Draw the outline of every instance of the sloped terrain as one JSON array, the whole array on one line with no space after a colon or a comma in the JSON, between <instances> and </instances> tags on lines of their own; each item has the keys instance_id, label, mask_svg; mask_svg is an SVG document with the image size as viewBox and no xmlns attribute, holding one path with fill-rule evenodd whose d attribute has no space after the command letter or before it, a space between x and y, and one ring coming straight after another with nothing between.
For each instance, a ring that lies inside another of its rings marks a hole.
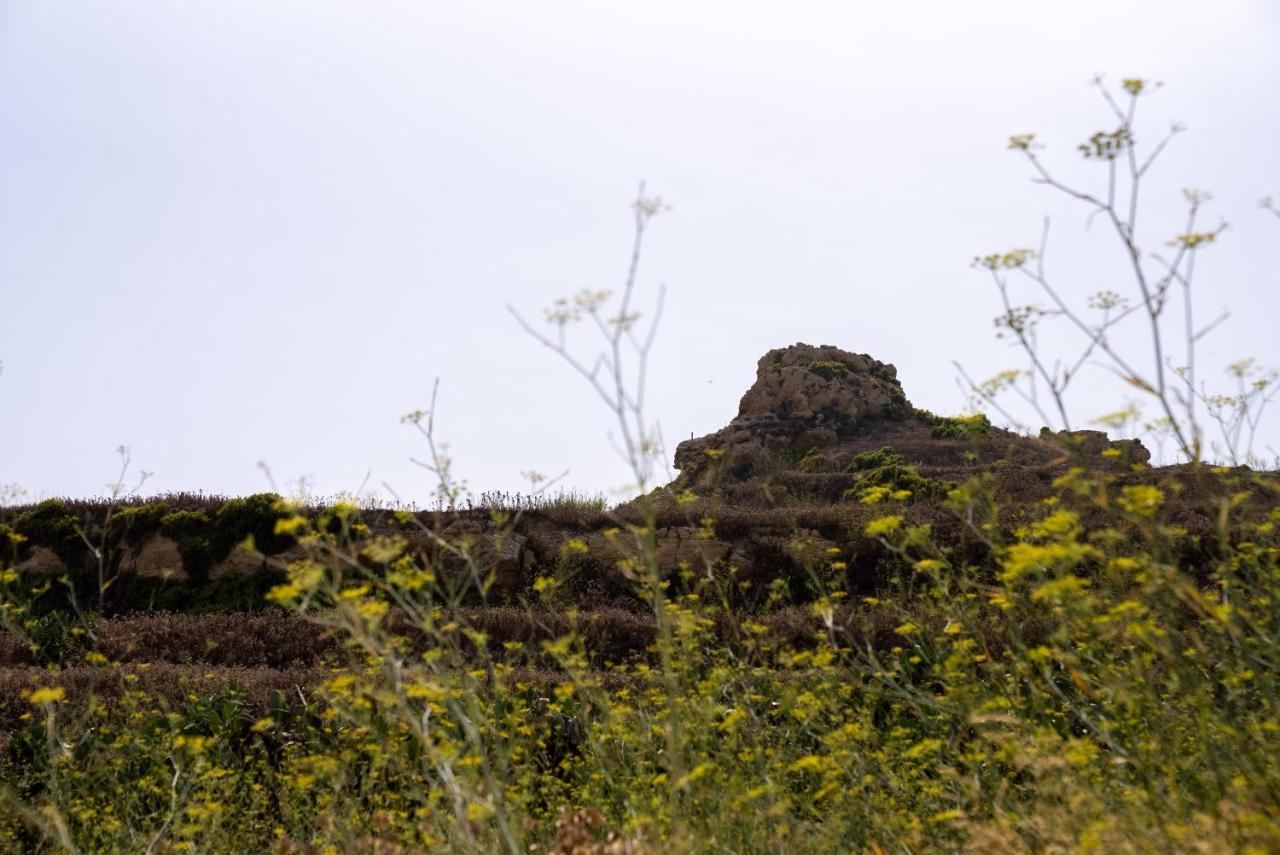
<instances>
[{"instance_id":1,"label":"sloped terrain","mask_svg":"<svg viewBox=\"0 0 1280 855\"><path fill-rule=\"evenodd\" d=\"M709 572L733 580L733 607L803 647L817 621L804 607L836 578L847 589L871 596L886 585L898 565L881 541L863 531L891 500L910 523L926 524L957 559L982 564L990 550L948 506L948 493L971 478L985 478L1003 509L999 524L1012 531L1051 498L1078 508L1086 524L1101 514L1089 497L1074 496L1058 482L1068 471L1104 471L1114 484L1159 484L1171 488L1160 519L1178 526L1180 564L1193 575L1221 549L1215 529L1219 505L1243 477L1263 486L1235 524L1264 518L1280 501L1275 473L1148 466L1149 453L1136 440L1114 442L1095 431L1025 437L994 427L982 417L944 418L912 407L891 366L832 347L800 344L766 353L734 419L719 432L681 443L674 454L680 477L648 498L609 510L569 501L421 512L365 510L357 514L370 535L401 538L405 551L459 579L478 571L489 587L461 585L455 606L459 624L485 632L494 655L507 643L552 639L567 630L570 608L592 659L599 664L643 658L655 638L652 611L622 568L633 546L621 529L654 514L656 559L674 593L687 586L689 576ZM0 531L10 534L9 559L24 584L48 583L32 605L36 619L30 631L0 633L0 680L13 687L31 681L54 653L154 668L147 680L177 698L184 668L205 681L221 679L287 694L344 659L336 633L268 604L265 595L307 551L277 525L292 512L270 494L233 500L195 494L124 501L55 501L0 510ZM901 641L873 604L848 606L844 620L889 647ZM13 690L0 694L0 720L20 714L23 704ZM474 567L463 569L441 544L464 544ZM87 633L70 616L73 605L99 614ZM554 593L535 593L539 578L557 579ZM79 671L67 671L67 680L88 679Z\"/></svg>"}]
</instances>

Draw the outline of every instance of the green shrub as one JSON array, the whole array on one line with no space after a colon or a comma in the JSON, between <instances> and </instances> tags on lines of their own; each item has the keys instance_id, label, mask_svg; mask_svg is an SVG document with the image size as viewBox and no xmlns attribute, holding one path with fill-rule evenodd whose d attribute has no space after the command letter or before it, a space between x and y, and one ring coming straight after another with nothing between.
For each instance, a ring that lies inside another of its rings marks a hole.
<instances>
[{"instance_id":1,"label":"green shrub","mask_svg":"<svg viewBox=\"0 0 1280 855\"><path fill-rule=\"evenodd\" d=\"M855 486L846 491L846 498L860 498L868 488L883 488L890 491L909 491L913 499L945 497L953 484L921 476L915 466L907 463L904 457L889 446L856 454L846 471L858 475Z\"/></svg>"},{"instance_id":2,"label":"green shrub","mask_svg":"<svg viewBox=\"0 0 1280 855\"><path fill-rule=\"evenodd\" d=\"M935 439L972 439L989 434L993 426L985 414L980 413L969 416L949 417L938 416L928 410L916 409L914 414L916 418L930 426L931 437Z\"/></svg>"},{"instance_id":3,"label":"green shrub","mask_svg":"<svg viewBox=\"0 0 1280 855\"><path fill-rule=\"evenodd\" d=\"M164 502L150 502L145 504L123 507L110 514L106 528L107 540L111 545L136 548L140 546L152 535L161 529L163 518L172 511Z\"/></svg>"},{"instance_id":4,"label":"green shrub","mask_svg":"<svg viewBox=\"0 0 1280 855\"><path fill-rule=\"evenodd\" d=\"M214 514L211 538L212 548L217 561L225 560L237 546L247 538L252 538L254 549L266 555L275 555L284 551L294 544L294 539L287 535L276 533L276 522L288 515L279 496L272 493L263 493L242 498L230 499Z\"/></svg>"},{"instance_id":5,"label":"green shrub","mask_svg":"<svg viewBox=\"0 0 1280 855\"><path fill-rule=\"evenodd\" d=\"M116 612L177 611L190 614L245 612L259 612L277 608L265 600L266 592L283 581L283 574L276 569L265 568L253 573L227 573L203 582L133 576L118 582L111 590L111 605Z\"/></svg>"},{"instance_id":6,"label":"green shrub","mask_svg":"<svg viewBox=\"0 0 1280 855\"><path fill-rule=\"evenodd\" d=\"M888 467L905 463L905 458L888 446L884 446L878 449L862 452L854 456L847 468L849 472L860 472L880 470Z\"/></svg>"},{"instance_id":7,"label":"green shrub","mask_svg":"<svg viewBox=\"0 0 1280 855\"><path fill-rule=\"evenodd\" d=\"M848 368L844 363L834 360L819 360L811 363L808 367L809 371L825 379L829 380L846 375L848 372Z\"/></svg>"},{"instance_id":8,"label":"green shrub","mask_svg":"<svg viewBox=\"0 0 1280 855\"><path fill-rule=\"evenodd\" d=\"M820 472L827 468L828 462L826 458L817 448L808 451L798 462L797 468L804 472Z\"/></svg>"},{"instance_id":9,"label":"green shrub","mask_svg":"<svg viewBox=\"0 0 1280 855\"><path fill-rule=\"evenodd\" d=\"M81 570L85 567L91 553L82 536L83 521L68 509L62 500L50 499L42 502L15 517L12 526L13 530L27 539L23 549L28 551L31 546L42 546L52 550L67 567L74 572Z\"/></svg>"},{"instance_id":10,"label":"green shrub","mask_svg":"<svg viewBox=\"0 0 1280 855\"><path fill-rule=\"evenodd\" d=\"M26 627L28 639L37 662L43 665L63 665L72 663L86 647L86 628L83 621L66 611L53 611L29 621Z\"/></svg>"},{"instance_id":11,"label":"green shrub","mask_svg":"<svg viewBox=\"0 0 1280 855\"><path fill-rule=\"evenodd\" d=\"M207 581L211 570L216 562L215 551L210 539L213 528L208 515L201 511L177 511L165 515L161 520L161 531L175 541L182 560L184 570L192 581L198 584Z\"/></svg>"}]
</instances>

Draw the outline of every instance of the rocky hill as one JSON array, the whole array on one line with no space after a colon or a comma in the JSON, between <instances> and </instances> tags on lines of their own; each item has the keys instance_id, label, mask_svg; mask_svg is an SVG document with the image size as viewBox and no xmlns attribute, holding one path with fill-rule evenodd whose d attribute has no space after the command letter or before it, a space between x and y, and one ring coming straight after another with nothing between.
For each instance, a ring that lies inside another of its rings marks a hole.
<instances>
[{"instance_id":1,"label":"rocky hill","mask_svg":"<svg viewBox=\"0 0 1280 855\"><path fill-rule=\"evenodd\" d=\"M910 481L930 495L940 494L942 484L995 468L1016 471L1024 486L1047 485L1069 462L1118 469L1146 465L1151 456L1139 441L1110 442L1102 431L1079 431L1028 438L994 427L982 416L944 418L914 407L906 397L892 365L833 347L799 344L770 351L759 360L756 381L741 399L738 413L726 427L707 436L680 443L675 452L675 466L682 471L674 486L756 504L783 505L798 502L842 502L850 489L878 483L895 475L901 489ZM896 474L873 471L900 459ZM865 454L886 448L890 451L869 457ZM907 467L918 470L919 480L908 472Z\"/></svg>"},{"instance_id":2,"label":"rocky hill","mask_svg":"<svg viewBox=\"0 0 1280 855\"><path fill-rule=\"evenodd\" d=\"M841 631L889 650L902 642L893 608L877 599L903 579L903 560L865 528L886 513L927 529L950 565L989 575L999 566L998 542L1045 515L1045 500L1076 511L1086 532L1115 524L1100 509L1127 486L1158 485L1164 500L1155 515L1175 561L1194 578L1206 579L1228 542L1251 540L1280 511L1280 478L1275 474L1192 466L1152 468L1143 445L1087 431L1026 437L993 426L982 416L946 418L918 409L905 396L892 365L832 347L799 344L766 353L735 417L720 431L679 444L674 457L680 474L671 485L613 510L570 501L419 512L286 507L272 494L229 499L187 494L123 502L57 500L0 509L0 565L11 567L0 583L33 592L23 631L0 631L0 698L0 734L23 719L20 691L47 678L46 661L78 662L60 677L69 686L94 685L103 696L124 693L130 680L177 703L199 686L239 685L258 706L316 683L345 655L338 638L321 624L270 605L267 593L288 579L287 566L314 556L293 535L299 511L318 530L362 539L345 558L380 574L401 559L431 569L450 594L451 619L487 640L493 656L504 656L505 646L554 639L575 627L593 664L632 661L647 657L658 630L634 570L637 537L651 529L656 560L671 596L711 580L724 595L714 632L730 643L746 617L779 645L810 646L817 624L810 603L832 588L853 594L838 617ZM91 652L118 664L104 670L88 661ZM1224 530L1223 509L1241 495ZM79 624L90 613L91 634Z\"/></svg>"},{"instance_id":3,"label":"rocky hill","mask_svg":"<svg viewBox=\"0 0 1280 855\"><path fill-rule=\"evenodd\" d=\"M655 514L658 561L667 574L706 566L758 584L785 578L802 598L805 578L837 561L855 588L873 590L885 577L883 548L862 529L889 502L899 505L909 521L926 522L958 549L976 549L957 516L946 509L947 494L957 485L980 475L1005 507L1003 518L1011 527L1056 492L1055 481L1072 467L1106 471L1121 482L1176 480L1180 486L1162 512L1186 532L1185 561L1193 565L1212 529L1214 503L1224 492L1219 473L1187 467L1150 468L1148 451L1136 440L1112 441L1096 430L1023 436L992 426L982 415L947 419L912 406L890 365L833 347L799 344L767 352L759 362L756 379L726 428L677 446L674 463L681 473L672 484L639 501L606 512L569 503L515 510L501 532L490 509L417 513L361 512L372 532L398 536L426 560L445 567L457 561L441 553L440 540L464 545L491 580L487 601L518 602L542 574L566 574L565 594L593 604L634 605L627 579L617 569L629 549L617 528ZM106 503L53 501L0 511L0 524L21 538L11 546L15 567L25 576L68 576L83 597L92 597L101 575L114 580L102 605L108 612L158 608L212 610L260 609L262 593L281 578L280 566L304 553L289 536L276 533L276 520L285 514L269 495L227 500L179 495L111 508ZM253 551L239 544L252 534Z\"/></svg>"}]
</instances>

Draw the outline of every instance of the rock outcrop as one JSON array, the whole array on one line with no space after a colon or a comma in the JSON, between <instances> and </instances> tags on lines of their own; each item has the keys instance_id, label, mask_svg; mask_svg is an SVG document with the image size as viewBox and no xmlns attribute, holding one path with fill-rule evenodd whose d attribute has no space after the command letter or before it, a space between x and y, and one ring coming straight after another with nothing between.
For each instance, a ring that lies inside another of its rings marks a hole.
<instances>
[{"instance_id":1,"label":"rock outcrop","mask_svg":"<svg viewBox=\"0 0 1280 855\"><path fill-rule=\"evenodd\" d=\"M1048 480L1047 473L1069 458L1100 466L1125 467L1149 462L1150 455L1138 440L1113 441L1099 431L1047 432L1033 439L994 427L982 416L944 418L911 406L899 382L894 366L831 346L800 343L770 351L759 360L755 382L742 397L737 414L724 429L679 444L673 461L681 473L674 486L700 494L714 493L737 502L775 504L796 501L838 502L873 484L912 491L916 498L944 496L950 485L993 466L1016 467L1030 479Z\"/></svg>"},{"instance_id":2,"label":"rock outcrop","mask_svg":"<svg viewBox=\"0 0 1280 855\"><path fill-rule=\"evenodd\" d=\"M828 447L857 433L859 429L874 421L900 420L908 416L912 409L898 381L894 367L863 354L854 354L829 345L815 346L802 343L769 351L758 362L756 381L741 399L737 416L726 427L710 435L680 443L675 452L675 466L690 487L719 460L718 468L738 479L749 477L766 456L797 449L801 452Z\"/></svg>"}]
</instances>

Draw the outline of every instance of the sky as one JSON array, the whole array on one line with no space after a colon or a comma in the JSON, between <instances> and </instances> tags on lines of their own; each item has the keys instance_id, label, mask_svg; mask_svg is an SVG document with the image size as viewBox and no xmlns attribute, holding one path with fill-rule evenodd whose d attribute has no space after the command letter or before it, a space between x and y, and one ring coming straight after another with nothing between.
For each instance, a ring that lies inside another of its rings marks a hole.
<instances>
[{"instance_id":1,"label":"sky","mask_svg":"<svg viewBox=\"0 0 1280 855\"><path fill-rule=\"evenodd\" d=\"M305 485L315 496L364 490L425 502L435 482L409 459L427 454L423 439L399 417L427 406L439 378L435 430L471 491L528 489L521 472L566 473L561 487L613 495L630 477L610 443L610 415L579 376L522 331L505 308L511 303L536 325L554 298L623 284L632 234L630 205L642 180L671 207L650 223L636 293L648 314L660 284L668 291L648 370L648 411L670 446L726 424L766 350L800 341L838 346L894 364L913 404L946 414L964 409L953 360L979 379L1024 361L993 333L1000 302L991 281L969 265L975 255L1038 244L1045 216L1052 222L1046 265L1055 284L1077 305L1102 288L1133 295L1135 283L1113 233L1079 204L1031 181L1028 165L1005 147L1010 134L1035 133L1053 173L1093 191L1105 187L1105 168L1082 160L1074 147L1115 122L1089 81L1140 76L1165 84L1140 102L1134 138L1151 146L1174 119L1186 126L1144 180L1138 244L1156 253L1181 229L1183 187L1213 191L1204 223L1230 227L1198 257L1192 295L1198 320L1233 312L1200 346L1201 377L1216 385L1226 364L1247 355L1280 366L1280 221L1257 207L1261 197L1280 194L1280 5L1269 2L786 2L266 2L0 1L0 484L21 486L29 497L98 495L117 477L119 445L151 476L143 490L240 494ZM1069 400L1078 427L1134 398L1100 363L1081 375ZM1147 330L1133 322L1113 334L1141 365L1151 366ZM1280 454L1280 401L1254 449L1268 458ZM1045 353L1069 355L1080 340L1046 326ZM569 329L569 345L588 361L598 345L587 328ZM1180 342L1181 316L1169 313L1169 336ZM1020 282L1018 302L1044 302Z\"/></svg>"}]
</instances>

